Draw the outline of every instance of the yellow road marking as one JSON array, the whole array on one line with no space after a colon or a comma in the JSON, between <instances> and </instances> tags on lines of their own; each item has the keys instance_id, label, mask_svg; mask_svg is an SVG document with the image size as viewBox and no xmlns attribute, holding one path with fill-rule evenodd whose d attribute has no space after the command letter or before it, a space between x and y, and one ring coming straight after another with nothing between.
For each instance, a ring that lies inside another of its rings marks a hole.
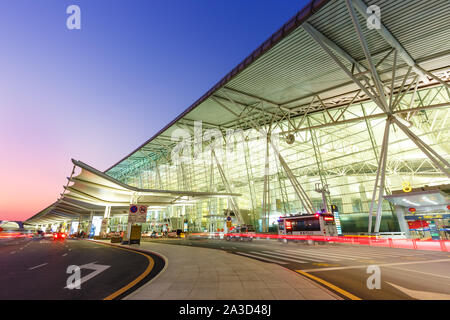
<instances>
[{"instance_id":1,"label":"yellow road marking","mask_svg":"<svg viewBox=\"0 0 450 320\"><path fill-rule=\"evenodd\" d=\"M321 263L312 263L313 265L323 267L335 267L340 266L339 264L335 264Z\"/></svg>"},{"instance_id":2,"label":"yellow road marking","mask_svg":"<svg viewBox=\"0 0 450 320\"><path fill-rule=\"evenodd\" d=\"M418 261L422 261L427 260L427 259L419 257L403 257L401 258L405 260Z\"/></svg>"},{"instance_id":3,"label":"yellow road marking","mask_svg":"<svg viewBox=\"0 0 450 320\"><path fill-rule=\"evenodd\" d=\"M150 273L154 266L154 261L152 257L144 253L126 248L110 245L111 247L115 247L115 248L134 252L140 254L144 256L148 259L149 263L145 271L130 283L118 290L105 298L102 300L112 300L128 290L134 286L147 276Z\"/></svg>"},{"instance_id":4,"label":"yellow road marking","mask_svg":"<svg viewBox=\"0 0 450 320\"><path fill-rule=\"evenodd\" d=\"M375 263L378 261L372 260L357 260L358 262L367 263Z\"/></svg>"},{"instance_id":5,"label":"yellow road marking","mask_svg":"<svg viewBox=\"0 0 450 320\"><path fill-rule=\"evenodd\" d=\"M303 275L320 283L339 293L352 300L362 300L362 299L338 287L322 279L312 275L308 273L301 270L297 270L295 271Z\"/></svg>"}]
</instances>

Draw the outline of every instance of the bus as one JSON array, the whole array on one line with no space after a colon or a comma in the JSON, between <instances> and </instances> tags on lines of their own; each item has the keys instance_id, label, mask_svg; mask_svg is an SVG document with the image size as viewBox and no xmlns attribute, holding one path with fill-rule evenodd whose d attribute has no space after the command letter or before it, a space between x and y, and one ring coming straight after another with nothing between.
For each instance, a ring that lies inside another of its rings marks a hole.
<instances>
[{"instance_id":1,"label":"bus","mask_svg":"<svg viewBox=\"0 0 450 320\"><path fill-rule=\"evenodd\" d=\"M279 231L279 235L301 235L324 236L338 236L335 222L334 215L330 213L318 213L314 214L299 214L279 217L278 221Z\"/></svg>"}]
</instances>

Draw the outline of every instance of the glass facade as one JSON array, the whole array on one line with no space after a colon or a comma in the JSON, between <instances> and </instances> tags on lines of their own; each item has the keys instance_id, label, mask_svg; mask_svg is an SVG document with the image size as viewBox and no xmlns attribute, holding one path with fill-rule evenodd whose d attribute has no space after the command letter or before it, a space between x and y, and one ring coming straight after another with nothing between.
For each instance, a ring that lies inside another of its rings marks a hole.
<instances>
[{"instance_id":1,"label":"glass facade","mask_svg":"<svg viewBox=\"0 0 450 320\"><path fill-rule=\"evenodd\" d=\"M276 231L278 216L306 211L274 149L260 133L261 128L278 137L275 144L285 162L310 199L315 209L320 209L323 203L322 194L315 191L316 185L328 185L329 194L325 197L328 207L332 204L338 206L344 233L368 232L368 217L381 149L386 118L381 111L371 100L308 114L301 114L257 127L253 125L241 125L222 129L242 129L230 139L224 139L223 152L217 152L217 160L212 154L209 141L204 141L201 156L190 145L185 148L192 159L176 163L173 158L175 142L165 157L143 150L149 155L105 173L124 183L138 188L210 192L230 192L242 194L235 199L243 223L255 225L258 231ZM409 128L417 136L445 159L450 159L449 127L448 123L450 94L445 86L435 86L404 94L397 105L398 116ZM390 129L386 170L386 193L409 186L415 188L427 185L439 185L449 183L449 179L417 146L405 133L393 124ZM224 214L227 209L232 209L231 200L226 198L212 198L181 207L162 208L149 212L148 225L156 227L166 223L180 229L186 221L191 232L208 230L213 231L224 227ZM388 201L383 201L380 232L394 232L399 230L394 211ZM416 110L408 112L399 112L403 109Z\"/></svg>"}]
</instances>

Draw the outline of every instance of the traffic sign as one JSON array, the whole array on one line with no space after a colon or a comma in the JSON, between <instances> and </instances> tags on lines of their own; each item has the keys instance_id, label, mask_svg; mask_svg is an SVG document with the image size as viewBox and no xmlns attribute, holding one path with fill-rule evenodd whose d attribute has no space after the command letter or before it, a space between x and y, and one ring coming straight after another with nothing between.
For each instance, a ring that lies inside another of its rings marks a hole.
<instances>
[{"instance_id":1,"label":"traffic sign","mask_svg":"<svg viewBox=\"0 0 450 320\"><path fill-rule=\"evenodd\" d=\"M142 206L134 205L130 205L128 220L129 223L145 223L147 218L147 210L148 210L147 206L141 205Z\"/></svg>"},{"instance_id":2,"label":"traffic sign","mask_svg":"<svg viewBox=\"0 0 450 320\"><path fill-rule=\"evenodd\" d=\"M142 206L139 207L139 213L142 214L147 214L147 206L140 205Z\"/></svg>"},{"instance_id":3,"label":"traffic sign","mask_svg":"<svg viewBox=\"0 0 450 320\"><path fill-rule=\"evenodd\" d=\"M231 221L232 220L231 216L229 216L225 219L228 221Z\"/></svg>"},{"instance_id":4,"label":"traffic sign","mask_svg":"<svg viewBox=\"0 0 450 320\"><path fill-rule=\"evenodd\" d=\"M138 211L138 206L136 205L130 205L129 212L134 214L135 213Z\"/></svg>"}]
</instances>

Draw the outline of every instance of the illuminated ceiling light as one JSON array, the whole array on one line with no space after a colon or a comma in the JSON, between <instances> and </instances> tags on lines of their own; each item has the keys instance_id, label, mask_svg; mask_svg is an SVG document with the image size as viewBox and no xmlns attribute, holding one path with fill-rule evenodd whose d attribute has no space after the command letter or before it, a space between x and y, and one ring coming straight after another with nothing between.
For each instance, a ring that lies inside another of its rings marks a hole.
<instances>
[{"instance_id":1,"label":"illuminated ceiling light","mask_svg":"<svg viewBox=\"0 0 450 320\"><path fill-rule=\"evenodd\" d=\"M421 198L423 199L423 200L432 204L437 205L438 205L438 203L434 201L431 200L425 196Z\"/></svg>"},{"instance_id":2,"label":"illuminated ceiling light","mask_svg":"<svg viewBox=\"0 0 450 320\"><path fill-rule=\"evenodd\" d=\"M419 205L421 204L415 203L404 198L401 200L409 204L417 206L421 206Z\"/></svg>"}]
</instances>

